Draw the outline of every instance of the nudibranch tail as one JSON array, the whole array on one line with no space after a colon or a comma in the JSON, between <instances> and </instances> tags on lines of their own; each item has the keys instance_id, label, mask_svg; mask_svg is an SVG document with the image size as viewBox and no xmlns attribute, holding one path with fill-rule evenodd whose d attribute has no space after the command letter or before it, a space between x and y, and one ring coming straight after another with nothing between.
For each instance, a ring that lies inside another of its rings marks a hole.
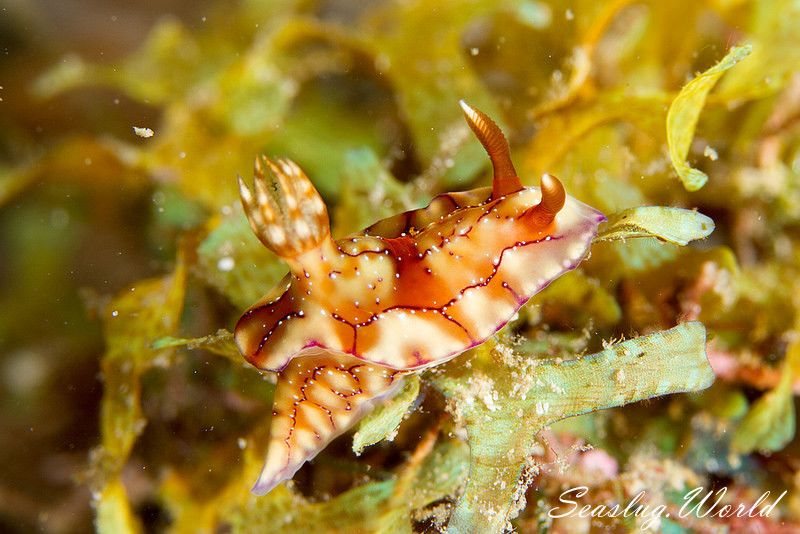
<instances>
[{"instance_id":1,"label":"nudibranch tail","mask_svg":"<svg viewBox=\"0 0 800 534\"><path fill-rule=\"evenodd\" d=\"M492 191L493 199L521 190L523 187L518 177L510 156L510 151L508 143L502 131L492 119L479 110L469 105L463 99L459 103L465 115L468 124L489 155L493 168L494 173Z\"/></svg>"},{"instance_id":2,"label":"nudibranch tail","mask_svg":"<svg viewBox=\"0 0 800 534\"><path fill-rule=\"evenodd\" d=\"M256 495L264 495L281 482L290 479L305 462L311 459L331 441L349 429L371 409L376 402L396 392L401 382L399 372L345 355L316 350L307 355L296 357L279 375L274 397L273 417L271 421L269 447L264 467L258 480L252 490Z\"/></svg>"},{"instance_id":3,"label":"nudibranch tail","mask_svg":"<svg viewBox=\"0 0 800 534\"><path fill-rule=\"evenodd\" d=\"M285 259L295 258L325 242L330 241L330 225L326 207L319 194L307 176L294 162L284 159L274 161L262 155L255 160L254 183L255 195L239 176L239 185L241 201L252 229L261 242L278 255Z\"/></svg>"}]
</instances>

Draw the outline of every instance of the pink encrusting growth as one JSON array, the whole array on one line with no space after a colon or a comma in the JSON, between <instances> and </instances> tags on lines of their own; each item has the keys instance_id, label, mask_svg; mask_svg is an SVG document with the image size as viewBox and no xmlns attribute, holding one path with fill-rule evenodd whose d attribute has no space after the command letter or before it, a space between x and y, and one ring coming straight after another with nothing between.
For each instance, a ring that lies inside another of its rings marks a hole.
<instances>
[{"instance_id":1,"label":"pink encrusting growth","mask_svg":"<svg viewBox=\"0 0 800 534\"><path fill-rule=\"evenodd\" d=\"M359 234L335 242L331 237L327 212L317 191L296 163L282 160L257 159L253 194L240 178L241 198L251 226L261 241L289 264L290 272L276 288L243 314L235 329L236 344L247 360L258 368L281 372L276 393L276 411L267 463L255 491L262 493L293 474L298 467L356 421L362 410L346 409L351 414L327 429L324 417L288 418L281 407L302 397L298 380L287 378L299 369L306 373L329 360L331 366L343 365L343 359L366 362L381 375L393 377L383 387L367 388L358 394L359 407L368 399L390 394L396 371L411 371L442 363L483 342L504 326L524 303L558 276L575 267L586 255L599 223L605 219L601 213L569 196L557 178L544 174L540 187L523 187L511 161L507 142L498 126L481 112L461 102L468 123L489 154L494 172L493 187L440 195L426 207L381 220ZM334 414L341 406L320 404Z\"/></svg>"}]
</instances>

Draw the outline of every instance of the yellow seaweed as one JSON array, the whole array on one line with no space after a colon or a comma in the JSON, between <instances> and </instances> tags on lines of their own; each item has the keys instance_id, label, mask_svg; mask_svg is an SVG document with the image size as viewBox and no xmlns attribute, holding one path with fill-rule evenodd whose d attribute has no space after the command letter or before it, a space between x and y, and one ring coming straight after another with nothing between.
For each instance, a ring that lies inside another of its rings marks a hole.
<instances>
[{"instance_id":1,"label":"yellow seaweed","mask_svg":"<svg viewBox=\"0 0 800 534\"><path fill-rule=\"evenodd\" d=\"M695 191L703 187L708 180L708 176L703 172L690 166L687 162L687 158L698 120L708 94L722 75L751 53L752 49L750 45L732 48L720 62L697 76L684 86L672 103L667 114L667 138L669 146L669 153L673 166L687 191Z\"/></svg>"}]
</instances>

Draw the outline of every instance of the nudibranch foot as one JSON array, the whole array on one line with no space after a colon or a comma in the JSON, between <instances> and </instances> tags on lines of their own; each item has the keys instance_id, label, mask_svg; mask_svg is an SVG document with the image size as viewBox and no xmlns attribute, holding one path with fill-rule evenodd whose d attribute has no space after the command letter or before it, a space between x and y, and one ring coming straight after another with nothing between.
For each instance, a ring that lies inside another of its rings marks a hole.
<instances>
[{"instance_id":1,"label":"nudibranch foot","mask_svg":"<svg viewBox=\"0 0 800 534\"><path fill-rule=\"evenodd\" d=\"M252 490L256 495L264 495L281 482L290 479L305 462L310 460L331 441L349 429L373 408L377 402L395 393L401 383L399 372L345 355L339 355L316 349L307 351L303 356L295 358L279 375L274 397L273 417L271 421L269 445L265 463L260 476Z\"/></svg>"},{"instance_id":2,"label":"nudibranch foot","mask_svg":"<svg viewBox=\"0 0 800 534\"><path fill-rule=\"evenodd\" d=\"M241 201L252 229L260 241L279 256L288 260L296 258L326 241L330 241L330 229L327 209L319 194L309 179L296 163L287 159L272 160L264 156L256 158L254 176L254 194L239 176L239 185Z\"/></svg>"}]
</instances>

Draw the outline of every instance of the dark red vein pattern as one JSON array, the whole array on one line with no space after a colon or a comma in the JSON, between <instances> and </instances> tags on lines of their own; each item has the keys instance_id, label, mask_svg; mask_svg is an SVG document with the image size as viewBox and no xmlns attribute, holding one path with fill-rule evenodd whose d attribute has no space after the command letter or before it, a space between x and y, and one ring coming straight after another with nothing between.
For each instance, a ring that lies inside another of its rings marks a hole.
<instances>
[{"instance_id":1,"label":"dark red vein pattern","mask_svg":"<svg viewBox=\"0 0 800 534\"><path fill-rule=\"evenodd\" d=\"M255 493L264 494L281 481L290 478L304 462L312 458L333 439L348 429L376 401L392 393L398 384L398 372L377 365L369 364L349 356L334 355L318 350L315 354L296 358L280 374L275 393L268 454L262 474L254 488Z\"/></svg>"}]
</instances>

